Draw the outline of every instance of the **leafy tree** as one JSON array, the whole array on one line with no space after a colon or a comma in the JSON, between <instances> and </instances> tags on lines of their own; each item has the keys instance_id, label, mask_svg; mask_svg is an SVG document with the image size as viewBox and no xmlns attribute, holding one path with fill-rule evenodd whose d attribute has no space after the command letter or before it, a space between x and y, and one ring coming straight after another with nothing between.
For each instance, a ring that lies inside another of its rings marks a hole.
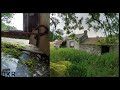
<instances>
[{"instance_id":1,"label":"leafy tree","mask_svg":"<svg viewBox=\"0 0 120 90\"><path fill-rule=\"evenodd\" d=\"M12 18L13 18L14 14L15 13L1 13L1 22L2 20L1 24L2 28L1 26L2 30L7 31L9 31L11 29L16 29L16 27L8 25L6 25L10 23Z\"/></svg>"},{"instance_id":2,"label":"leafy tree","mask_svg":"<svg viewBox=\"0 0 120 90\"><path fill-rule=\"evenodd\" d=\"M90 17L86 19L86 25L87 23L89 30L91 28L95 30L95 31L104 30L105 36L108 37L106 36L111 36L115 34L119 33L119 17L118 13L89 13L89 15ZM104 17L104 20L102 20L101 21L100 16Z\"/></svg>"},{"instance_id":3,"label":"leafy tree","mask_svg":"<svg viewBox=\"0 0 120 90\"><path fill-rule=\"evenodd\" d=\"M90 18L87 18L86 21L87 25L88 23L89 30L91 28L95 30L95 31L104 30L104 33L106 37L107 38L100 40L101 45L102 44L117 44L118 43L118 39L119 27L119 14L117 13L89 13ZM104 20L102 20L101 21L100 16L104 17Z\"/></svg>"},{"instance_id":4,"label":"leafy tree","mask_svg":"<svg viewBox=\"0 0 120 90\"><path fill-rule=\"evenodd\" d=\"M91 30L92 29L96 31L96 32L100 30L104 30L104 33L106 37L110 35L111 35L111 36L119 33L119 14L117 13L89 13L87 18L85 19L86 23L87 26L88 24L88 30ZM64 20L64 24L65 24L63 28L67 35L68 33L68 35L73 37L75 36L73 31L77 29L78 28L79 30L84 29L83 25L82 21L83 23L83 18L82 16L79 20L78 17L81 14L79 13L57 13L58 16L63 20ZM59 20L53 19L51 18L51 20L59 22ZM54 24L50 24L52 25L56 25L54 26L56 27L58 23ZM51 13L51 17L53 17L54 15L55 14ZM102 19L99 17L104 17L104 20L100 20Z\"/></svg>"},{"instance_id":5,"label":"leafy tree","mask_svg":"<svg viewBox=\"0 0 120 90\"><path fill-rule=\"evenodd\" d=\"M75 13L57 13L58 17L60 17L64 21L64 23L65 24L63 28L64 31L66 31L66 34L70 35L75 34L73 32L76 29L79 28L80 30L83 29L83 26L81 26L81 23L82 23L83 18L80 19L79 21L78 18ZM55 15L52 12L51 17ZM58 23L56 23L56 27ZM58 21L56 20L56 21ZM55 17L54 18L55 18ZM52 18L51 18L52 19ZM56 18L57 19L57 18ZM53 20L54 21L54 20ZM53 24L52 24L53 25ZM58 30L59 30L59 29Z\"/></svg>"},{"instance_id":6,"label":"leafy tree","mask_svg":"<svg viewBox=\"0 0 120 90\"><path fill-rule=\"evenodd\" d=\"M15 13L1 13L1 21L3 22L10 23L12 18L13 18L14 14Z\"/></svg>"},{"instance_id":7,"label":"leafy tree","mask_svg":"<svg viewBox=\"0 0 120 90\"><path fill-rule=\"evenodd\" d=\"M61 39L63 38L59 35L57 35L50 31L50 41L53 41L57 39ZM53 37L54 35L54 39Z\"/></svg>"},{"instance_id":8,"label":"leafy tree","mask_svg":"<svg viewBox=\"0 0 120 90\"><path fill-rule=\"evenodd\" d=\"M17 30L17 28L13 26L7 25L5 23L1 23L3 24L0 26L2 26L2 30L5 31L13 30Z\"/></svg>"}]
</instances>

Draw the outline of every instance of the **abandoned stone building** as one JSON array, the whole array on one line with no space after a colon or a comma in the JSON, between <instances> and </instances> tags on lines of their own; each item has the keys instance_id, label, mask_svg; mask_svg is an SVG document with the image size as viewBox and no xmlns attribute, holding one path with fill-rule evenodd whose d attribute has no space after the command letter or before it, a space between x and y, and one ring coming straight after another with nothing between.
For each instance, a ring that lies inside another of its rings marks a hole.
<instances>
[{"instance_id":1,"label":"abandoned stone building","mask_svg":"<svg viewBox=\"0 0 120 90\"><path fill-rule=\"evenodd\" d=\"M113 51L118 52L119 50L119 45L110 44L112 45L108 44L110 45L100 45L96 44L99 42L97 41L101 39L104 37L98 38L96 37L92 38L88 38L87 31L86 29L83 34L76 34L76 36L79 40L79 42L76 41L70 38L67 38L66 41L66 47L70 48L74 48L79 50L84 51L95 54L100 55L104 53L111 52L115 52Z\"/></svg>"},{"instance_id":2,"label":"abandoned stone building","mask_svg":"<svg viewBox=\"0 0 120 90\"><path fill-rule=\"evenodd\" d=\"M53 43L54 47L58 47L58 49L61 45L63 41L62 40L58 40L56 39Z\"/></svg>"}]
</instances>

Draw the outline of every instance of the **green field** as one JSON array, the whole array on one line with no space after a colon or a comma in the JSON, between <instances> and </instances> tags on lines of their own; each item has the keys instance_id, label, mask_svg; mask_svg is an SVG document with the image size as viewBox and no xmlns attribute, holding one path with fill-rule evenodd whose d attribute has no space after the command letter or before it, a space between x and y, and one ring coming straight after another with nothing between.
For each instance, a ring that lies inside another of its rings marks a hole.
<instances>
[{"instance_id":1,"label":"green field","mask_svg":"<svg viewBox=\"0 0 120 90\"><path fill-rule=\"evenodd\" d=\"M107 53L103 55L99 56L91 54L90 54L86 52L81 51L69 48L54 48L53 45L50 49L50 76L53 77L118 77L119 75L119 57L118 53L112 52L114 53Z\"/></svg>"}]
</instances>

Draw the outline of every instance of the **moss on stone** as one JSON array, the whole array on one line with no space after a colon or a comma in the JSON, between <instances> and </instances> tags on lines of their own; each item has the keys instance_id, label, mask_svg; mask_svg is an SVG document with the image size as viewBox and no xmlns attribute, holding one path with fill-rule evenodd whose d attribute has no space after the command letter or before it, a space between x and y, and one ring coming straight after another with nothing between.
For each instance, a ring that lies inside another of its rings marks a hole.
<instances>
[{"instance_id":1,"label":"moss on stone","mask_svg":"<svg viewBox=\"0 0 120 90\"><path fill-rule=\"evenodd\" d=\"M1 49L3 53L4 52L6 54L12 55L14 58L18 58L22 53L23 52L19 50L14 48L10 49L12 48L6 48L4 47Z\"/></svg>"},{"instance_id":2,"label":"moss on stone","mask_svg":"<svg viewBox=\"0 0 120 90\"><path fill-rule=\"evenodd\" d=\"M2 45L1 48L2 46L1 51L4 52L6 54L12 55L14 58L18 58L22 53L22 51L18 49L23 48L25 47L17 43L13 43L2 41Z\"/></svg>"},{"instance_id":3,"label":"moss on stone","mask_svg":"<svg viewBox=\"0 0 120 90\"><path fill-rule=\"evenodd\" d=\"M38 63L39 62L33 59L29 59L31 60L25 61L25 63L28 67L31 73L31 74L35 72L35 69Z\"/></svg>"},{"instance_id":4,"label":"moss on stone","mask_svg":"<svg viewBox=\"0 0 120 90\"><path fill-rule=\"evenodd\" d=\"M22 45L14 42L10 42L2 41L2 47L10 48L14 48L19 49L25 48L26 47Z\"/></svg>"}]
</instances>

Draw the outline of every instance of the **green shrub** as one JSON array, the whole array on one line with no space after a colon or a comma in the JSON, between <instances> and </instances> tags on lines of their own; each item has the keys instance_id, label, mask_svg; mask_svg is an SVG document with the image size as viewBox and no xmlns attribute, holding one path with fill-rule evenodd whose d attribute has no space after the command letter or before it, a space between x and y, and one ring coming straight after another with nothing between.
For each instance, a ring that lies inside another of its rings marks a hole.
<instances>
[{"instance_id":1,"label":"green shrub","mask_svg":"<svg viewBox=\"0 0 120 90\"><path fill-rule=\"evenodd\" d=\"M90 58L93 59L97 57L98 56L94 55L81 51L69 48L61 48L57 49L53 48L51 49L50 50L50 60L53 62L58 62L60 60L65 61L69 61L74 63L75 62L79 63L80 62L84 60L89 60Z\"/></svg>"},{"instance_id":2,"label":"green shrub","mask_svg":"<svg viewBox=\"0 0 120 90\"><path fill-rule=\"evenodd\" d=\"M119 65L118 53L112 53L114 52L110 53L107 53L103 55L100 56L93 61L91 60L90 59L88 63L87 61L85 62L82 63L86 63L87 75L87 77L110 77L119 76L119 67L118 63Z\"/></svg>"},{"instance_id":3,"label":"green shrub","mask_svg":"<svg viewBox=\"0 0 120 90\"><path fill-rule=\"evenodd\" d=\"M86 77L87 73L86 74L86 69L82 66L81 65L76 63L77 64L73 64L68 68L69 76L72 77Z\"/></svg>"},{"instance_id":4,"label":"green shrub","mask_svg":"<svg viewBox=\"0 0 120 90\"><path fill-rule=\"evenodd\" d=\"M69 48L59 48L56 50L55 48L51 48L53 49L50 49L50 61L56 63L61 64L66 66L66 63L71 63L71 64L67 66L67 71L68 71L70 76L75 77L79 77L77 76L82 77L114 77L119 76L119 57L118 53L113 52L104 54L100 56L96 55L81 51Z\"/></svg>"},{"instance_id":5,"label":"green shrub","mask_svg":"<svg viewBox=\"0 0 120 90\"><path fill-rule=\"evenodd\" d=\"M53 63L51 61L50 66L50 77L66 77L68 75L67 71L67 67L64 65Z\"/></svg>"},{"instance_id":6,"label":"green shrub","mask_svg":"<svg viewBox=\"0 0 120 90\"><path fill-rule=\"evenodd\" d=\"M69 67L72 63L68 61L58 61L60 62L56 62L56 64L65 65L67 67Z\"/></svg>"}]
</instances>

